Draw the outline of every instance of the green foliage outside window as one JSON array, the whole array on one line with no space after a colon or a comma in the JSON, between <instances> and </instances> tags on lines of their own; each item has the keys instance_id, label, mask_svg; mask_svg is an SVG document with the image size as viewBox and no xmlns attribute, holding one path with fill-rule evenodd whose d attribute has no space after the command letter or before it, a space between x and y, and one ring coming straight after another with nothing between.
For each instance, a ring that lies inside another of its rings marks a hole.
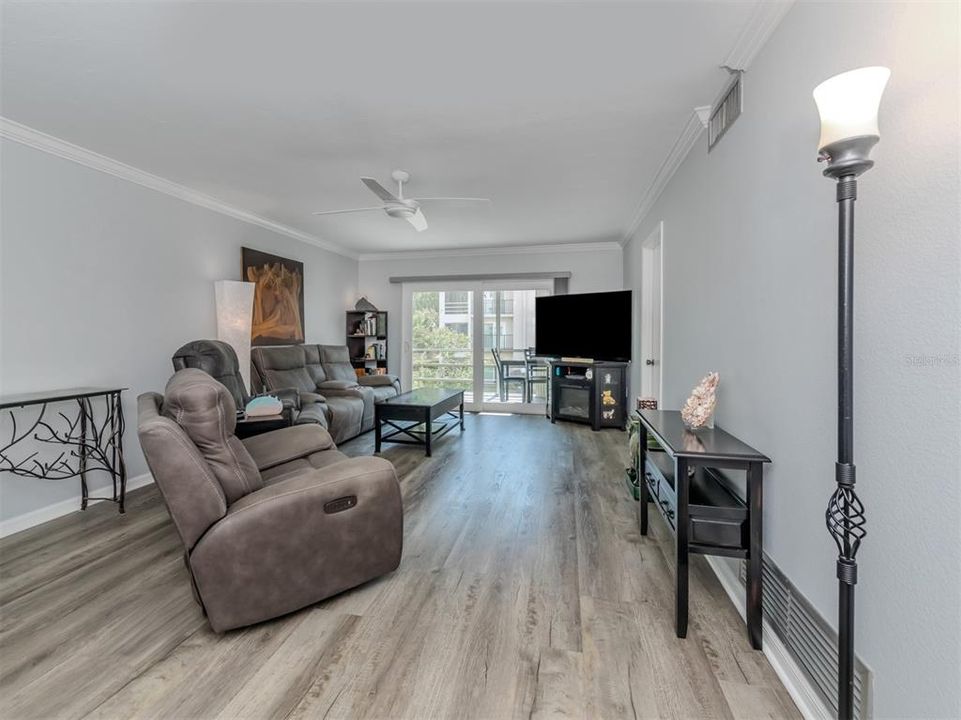
<instances>
[{"instance_id":1,"label":"green foliage outside window","mask_svg":"<svg viewBox=\"0 0 961 720\"><path fill-rule=\"evenodd\" d=\"M438 292L418 292L413 294L412 332L413 346L413 387L443 387L470 390L472 386L472 373L471 342L468 334L460 333L440 324L439 306L440 300Z\"/></svg>"}]
</instances>

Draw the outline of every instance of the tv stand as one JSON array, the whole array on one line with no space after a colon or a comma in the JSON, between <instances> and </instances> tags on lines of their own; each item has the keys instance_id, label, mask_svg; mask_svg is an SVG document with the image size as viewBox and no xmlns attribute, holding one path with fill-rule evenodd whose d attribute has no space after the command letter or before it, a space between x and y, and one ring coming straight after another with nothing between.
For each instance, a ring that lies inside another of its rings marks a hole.
<instances>
[{"instance_id":1,"label":"tv stand","mask_svg":"<svg viewBox=\"0 0 961 720\"><path fill-rule=\"evenodd\" d=\"M589 424L595 431L605 428L625 428L627 420L627 369L629 364L624 362L596 362L588 360L572 360L563 359L550 361L550 401L548 405L551 423L561 420Z\"/></svg>"}]
</instances>

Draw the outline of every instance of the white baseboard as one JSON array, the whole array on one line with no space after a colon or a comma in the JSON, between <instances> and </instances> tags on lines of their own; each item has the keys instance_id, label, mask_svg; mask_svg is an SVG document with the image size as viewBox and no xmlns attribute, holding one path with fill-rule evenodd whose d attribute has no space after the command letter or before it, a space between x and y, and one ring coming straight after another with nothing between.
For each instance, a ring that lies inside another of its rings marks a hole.
<instances>
[{"instance_id":1,"label":"white baseboard","mask_svg":"<svg viewBox=\"0 0 961 720\"><path fill-rule=\"evenodd\" d=\"M775 672L786 688L805 720L831 720L834 716L830 709L825 705L816 691L768 623L763 621L763 651ZM708 563L718 578L722 586L741 616L745 618L744 597L744 589L731 567L721 558L705 556Z\"/></svg>"},{"instance_id":2,"label":"white baseboard","mask_svg":"<svg viewBox=\"0 0 961 720\"><path fill-rule=\"evenodd\" d=\"M79 493L75 496L67 499L14 517L0 522L0 537L5 537L57 518L80 510L81 497ZM126 490L129 491L154 483L151 473L145 473L128 479L126 485ZM91 500L90 505L102 500Z\"/></svg>"}]
</instances>

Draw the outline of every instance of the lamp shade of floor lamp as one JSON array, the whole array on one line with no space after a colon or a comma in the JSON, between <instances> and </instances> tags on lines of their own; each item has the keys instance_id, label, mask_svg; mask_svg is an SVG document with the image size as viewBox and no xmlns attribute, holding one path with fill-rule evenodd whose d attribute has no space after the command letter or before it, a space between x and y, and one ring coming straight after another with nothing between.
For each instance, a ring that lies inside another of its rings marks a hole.
<instances>
[{"instance_id":1,"label":"lamp shade of floor lamp","mask_svg":"<svg viewBox=\"0 0 961 720\"><path fill-rule=\"evenodd\" d=\"M215 282L215 294L217 318L217 338L231 345L235 350L239 363L239 367L246 389L250 392L250 361L252 313L255 284L250 282L224 280Z\"/></svg>"},{"instance_id":2,"label":"lamp shade of floor lamp","mask_svg":"<svg viewBox=\"0 0 961 720\"><path fill-rule=\"evenodd\" d=\"M857 552L866 534L864 508L855 491L855 469L853 451L853 272L854 246L854 205L857 195L857 177L874 166L869 154L879 140L878 113L881 97L891 72L885 67L866 67L837 75L818 85L813 92L821 123L818 161L827 163L823 175L837 180L836 201L838 205L838 396L836 486L825 514L827 528L839 550L836 568L839 592L838 643L838 718L849 720L854 716L854 589L857 582Z\"/></svg>"}]
</instances>

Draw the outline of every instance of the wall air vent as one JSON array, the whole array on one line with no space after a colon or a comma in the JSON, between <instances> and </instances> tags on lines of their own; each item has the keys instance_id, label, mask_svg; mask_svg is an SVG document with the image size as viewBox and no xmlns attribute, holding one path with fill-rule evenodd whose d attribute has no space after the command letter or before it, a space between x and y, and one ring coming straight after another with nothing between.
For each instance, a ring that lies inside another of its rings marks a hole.
<instances>
[{"instance_id":1,"label":"wall air vent","mask_svg":"<svg viewBox=\"0 0 961 720\"><path fill-rule=\"evenodd\" d=\"M837 716L837 683L838 679L837 634L775 564L765 555L763 559L763 612L765 622L776 634L828 708ZM867 720L872 716L870 699L871 689L871 673L861 660L855 658L854 719ZM742 585L746 583L746 562L741 560L739 576Z\"/></svg>"},{"instance_id":2,"label":"wall air vent","mask_svg":"<svg viewBox=\"0 0 961 720\"><path fill-rule=\"evenodd\" d=\"M727 68L732 74L731 80L718 100L712 107L708 125L708 151L712 149L723 136L741 114L743 105L742 86L743 71Z\"/></svg>"}]
</instances>

